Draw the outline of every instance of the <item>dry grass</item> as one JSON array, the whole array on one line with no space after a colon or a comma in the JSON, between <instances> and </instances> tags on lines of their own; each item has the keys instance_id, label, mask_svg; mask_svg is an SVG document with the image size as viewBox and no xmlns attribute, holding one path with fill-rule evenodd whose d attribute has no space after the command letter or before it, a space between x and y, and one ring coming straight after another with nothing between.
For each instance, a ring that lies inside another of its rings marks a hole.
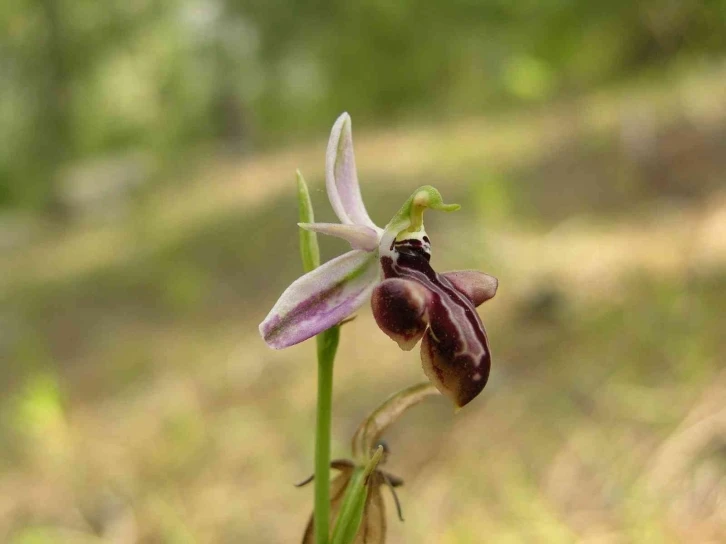
<instances>
[{"instance_id":1,"label":"dry grass","mask_svg":"<svg viewBox=\"0 0 726 544\"><path fill-rule=\"evenodd\" d=\"M407 480L401 491L406 523L390 522L390 542L472 543L489 542L719 542L726 539L725 408L726 198L710 181L724 173L722 155L709 152L708 169L689 165L694 189L687 196L652 182L652 169L627 153L621 142L622 115L647 99L653 112L652 129L659 143L688 140L690 147L655 145L659 161L700 154L726 124L725 101L714 100L723 70L693 80L686 77L664 91L655 89L590 97L570 109L492 121L476 120L455 126L358 135L356 145L367 193L385 216L415 184L436 179L444 194L462 198L467 214L430 218L436 268L478 267L501 278L500 294L481 309L496 353L492 379L483 396L456 416L442 398L419 407L391 429L389 470ZM323 142L296 150L201 170L198 182L151 197L121 225L80 226L9 253L3 280L5 303L0 349L7 358L0 430L0 540L15 543L78 542L294 542L301 537L311 503L310 493L291 486L311 471L315 376L312 346L307 343L282 352L269 351L258 338L255 327L281 289L298 273L292 196L280 196L299 165L313 182L319 181ZM416 352L402 353L375 326L367 308L344 331L336 372L334 456L347 456L349 438L362 417L389 394L423 378ZM577 187L582 170L607 175L630 171L629 185ZM563 155L569 166L551 174ZM315 203L323 210L324 196L316 192ZM582 148L595 140L596 155Z\"/></svg>"}]
</instances>

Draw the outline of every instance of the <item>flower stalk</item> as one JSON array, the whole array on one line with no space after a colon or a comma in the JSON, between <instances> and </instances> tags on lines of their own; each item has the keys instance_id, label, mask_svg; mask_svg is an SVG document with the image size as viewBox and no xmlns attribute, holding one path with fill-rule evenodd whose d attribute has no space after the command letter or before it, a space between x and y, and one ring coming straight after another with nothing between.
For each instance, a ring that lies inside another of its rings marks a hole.
<instances>
[{"instance_id":1,"label":"flower stalk","mask_svg":"<svg viewBox=\"0 0 726 544\"><path fill-rule=\"evenodd\" d=\"M316 335L318 367L317 377L318 381L317 389L315 451L314 518L315 544L328 544L329 536L330 481L332 401L334 361L339 341L340 327L336 325ZM316 233L300 229L300 248L304 271L308 273L320 265L319 247ZM301 173L297 171L298 200L300 222L314 222L314 215L308 187Z\"/></svg>"},{"instance_id":2,"label":"flower stalk","mask_svg":"<svg viewBox=\"0 0 726 544\"><path fill-rule=\"evenodd\" d=\"M318 384L316 418L314 512L315 544L328 544L329 527L330 489L331 432L333 377L334 362L340 335L340 326L335 326L318 335L316 339L317 343L318 371Z\"/></svg>"},{"instance_id":3,"label":"flower stalk","mask_svg":"<svg viewBox=\"0 0 726 544\"><path fill-rule=\"evenodd\" d=\"M340 336L340 327L336 325L318 334L316 338L318 361L318 397L315 416L315 503L314 517L315 523L315 544L328 544L330 528L330 431L333 409L333 369ZM320 266L320 250L316 233L300 229L300 254L305 272L310 272ZM303 176L298 169L297 180L298 206L301 223L315 223L312 203L310 199L310 192Z\"/></svg>"}]
</instances>

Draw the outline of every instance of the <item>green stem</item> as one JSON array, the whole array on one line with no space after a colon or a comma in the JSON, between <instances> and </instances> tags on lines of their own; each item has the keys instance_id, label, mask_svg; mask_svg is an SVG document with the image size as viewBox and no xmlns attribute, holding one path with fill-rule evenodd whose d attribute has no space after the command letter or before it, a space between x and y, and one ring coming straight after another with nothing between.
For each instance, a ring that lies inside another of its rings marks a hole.
<instances>
[{"instance_id":1,"label":"green stem","mask_svg":"<svg viewBox=\"0 0 726 544\"><path fill-rule=\"evenodd\" d=\"M330 503L329 491L330 487L331 427L333 378L334 361L338 345L340 333L339 326L335 326L316 336L318 363L318 390L316 424L315 469L314 531L316 544L329 544Z\"/></svg>"}]
</instances>

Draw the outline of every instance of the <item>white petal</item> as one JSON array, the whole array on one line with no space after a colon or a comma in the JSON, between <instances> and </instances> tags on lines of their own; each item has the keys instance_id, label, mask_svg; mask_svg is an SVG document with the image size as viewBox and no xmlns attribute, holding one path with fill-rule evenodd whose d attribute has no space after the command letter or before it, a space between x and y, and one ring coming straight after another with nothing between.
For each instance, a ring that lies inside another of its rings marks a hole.
<instances>
[{"instance_id":1,"label":"white petal","mask_svg":"<svg viewBox=\"0 0 726 544\"><path fill-rule=\"evenodd\" d=\"M349 242L353 249L361 249L369 251L375 250L378 246L379 241L376 231L369 227L360 225L349 225L325 223L298 223L298 226L309 231L316 232L341 238Z\"/></svg>"}]
</instances>

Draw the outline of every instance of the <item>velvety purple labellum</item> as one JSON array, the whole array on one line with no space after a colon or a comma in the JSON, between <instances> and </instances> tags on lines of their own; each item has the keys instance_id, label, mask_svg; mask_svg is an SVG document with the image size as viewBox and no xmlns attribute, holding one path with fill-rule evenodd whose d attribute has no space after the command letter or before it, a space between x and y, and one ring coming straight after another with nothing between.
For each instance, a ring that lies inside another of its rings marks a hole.
<instances>
[{"instance_id":1,"label":"velvety purple labellum","mask_svg":"<svg viewBox=\"0 0 726 544\"><path fill-rule=\"evenodd\" d=\"M390 278L385 280L374 289L371 300L373 314L379 327L390 337L399 344L400 348L407 351L411 350L422 337L428 325L427 309L432 296L430 291L418 282L400 278Z\"/></svg>"},{"instance_id":2,"label":"velvety purple labellum","mask_svg":"<svg viewBox=\"0 0 726 544\"><path fill-rule=\"evenodd\" d=\"M424 237L423 241L414 238L394 243L392 255L381 257L381 265L385 278L396 278L416 282L427 290L430 294L426 309L429 327L425 333L421 354L424 371L441 392L450 397L459 406L464 406L479 394L486 384L489 376L491 359L487 336L482 323L476 311L474 302L443 275L437 274L429 264L428 239ZM477 300L485 299L491 292L477 294ZM383 321L390 323L396 321L389 315L383 316ZM398 322L405 323L407 318L403 316L397 316ZM402 308L406 307L407 302L403 300L396 303ZM390 302L389 314L397 307Z\"/></svg>"}]
</instances>

